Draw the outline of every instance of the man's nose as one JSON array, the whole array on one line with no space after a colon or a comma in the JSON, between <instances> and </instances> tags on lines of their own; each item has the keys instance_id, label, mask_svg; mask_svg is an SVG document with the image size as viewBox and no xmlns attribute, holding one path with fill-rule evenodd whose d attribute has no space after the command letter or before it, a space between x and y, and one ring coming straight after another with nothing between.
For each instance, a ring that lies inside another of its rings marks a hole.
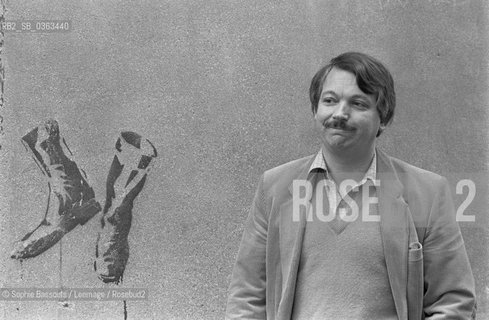
<instances>
[{"instance_id":1,"label":"man's nose","mask_svg":"<svg viewBox=\"0 0 489 320\"><path fill-rule=\"evenodd\" d=\"M342 101L343 102L338 103L338 104L335 109L333 114L333 118L339 120L348 120L349 116L349 108L347 103Z\"/></svg>"}]
</instances>

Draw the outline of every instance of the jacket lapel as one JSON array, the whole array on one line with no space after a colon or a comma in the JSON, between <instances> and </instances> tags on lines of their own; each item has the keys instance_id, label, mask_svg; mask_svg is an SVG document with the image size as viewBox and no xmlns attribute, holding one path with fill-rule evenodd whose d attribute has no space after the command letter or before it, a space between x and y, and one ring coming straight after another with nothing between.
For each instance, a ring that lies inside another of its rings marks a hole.
<instances>
[{"instance_id":1,"label":"jacket lapel","mask_svg":"<svg viewBox=\"0 0 489 320\"><path fill-rule=\"evenodd\" d=\"M402 196L403 188L388 157L377 149L378 160L377 173L377 179L380 180L379 205L380 223L383 248L390 285L396 308L399 319L403 320L407 319L407 299L406 295L407 287L407 268L408 240L409 232L408 207Z\"/></svg>"},{"instance_id":2,"label":"jacket lapel","mask_svg":"<svg viewBox=\"0 0 489 320\"><path fill-rule=\"evenodd\" d=\"M306 217L310 215L312 209L311 202L312 192L306 192L307 204L300 207L299 221L293 221L293 181L298 180L309 181L313 188L315 181L309 180L309 169L315 157L312 157L301 169L299 173L292 181L288 189L289 191L288 199L280 206L280 220L279 218L281 269L283 278L282 291L282 296L278 307L276 319L290 319L294 300L297 275L299 265L306 222Z\"/></svg>"}]
</instances>

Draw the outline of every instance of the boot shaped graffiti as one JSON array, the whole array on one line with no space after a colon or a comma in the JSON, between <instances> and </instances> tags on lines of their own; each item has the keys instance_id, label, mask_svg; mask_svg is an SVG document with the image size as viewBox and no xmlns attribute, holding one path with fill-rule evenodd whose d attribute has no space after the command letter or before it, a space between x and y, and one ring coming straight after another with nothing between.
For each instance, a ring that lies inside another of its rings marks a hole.
<instances>
[{"instance_id":1,"label":"boot shaped graffiti","mask_svg":"<svg viewBox=\"0 0 489 320\"><path fill-rule=\"evenodd\" d=\"M79 169L76 163L66 155L73 155L69 149L64 138L60 134L59 127L57 121L52 119L47 121L42 125L33 129L22 138L22 142L44 175L48 185L49 192L46 211L43 220L35 229L28 233L15 245L15 249L11 252L11 257L17 259L24 259L34 257L44 252L54 245L66 234L77 226L84 224L101 210L101 206L94 198L94 192L87 182L85 173Z\"/></svg>"},{"instance_id":2,"label":"boot shaped graffiti","mask_svg":"<svg viewBox=\"0 0 489 320\"><path fill-rule=\"evenodd\" d=\"M106 283L112 282L119 283L123 275L129 255L128 235L131 227L133 203L144 186L146 178L157 152L150 141L133 132L126 131L121 133L116 143L116 151L108 174L106 186L106 200L101 221L101 229L98 235L97 240L94 268L101 280Z\"/></svg>"}]
</instances>

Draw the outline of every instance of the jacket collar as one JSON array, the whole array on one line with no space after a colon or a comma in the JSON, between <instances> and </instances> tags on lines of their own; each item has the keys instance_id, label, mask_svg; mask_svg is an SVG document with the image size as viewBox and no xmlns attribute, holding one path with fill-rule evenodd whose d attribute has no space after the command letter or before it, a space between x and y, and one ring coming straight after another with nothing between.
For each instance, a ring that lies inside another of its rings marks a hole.
<instances>
[{"instance_id":1,"label":"jacket collar","mask_svg":"<svg viewBox=\"0 0 489 320\"><path fill-rule=\"evenodd\" d=\"M315 154L305 161L299 169L299 172L296 177L294 177L288 188L289 191L292 196L293 194L293 181L296 180L307 180L311 182L311 183L314 181L311 181L313 175L314 174L310 173L310 168L315 159ZM308 195L310 200L310 196L312 196L312 194Z\"/></svg>"}]
</instances>

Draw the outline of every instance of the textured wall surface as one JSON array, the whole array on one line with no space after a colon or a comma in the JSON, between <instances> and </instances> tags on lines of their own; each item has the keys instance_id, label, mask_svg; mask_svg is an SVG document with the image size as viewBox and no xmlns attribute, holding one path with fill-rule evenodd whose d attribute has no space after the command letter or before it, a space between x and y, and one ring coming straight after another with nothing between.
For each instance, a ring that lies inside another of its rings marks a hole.
<instances>
[{"instance_id":1,"label":"textured wall surface","mask_svg":"<svg viewBox=\"0 0 489 320\"><path fill-rule=\"evenodd\" d=\"M350 50L367 52L385 62L395 77L398 103L394 123L379 140L379 146L392 155L451 178L456 205L460 205L468 194L455 194L457 181L463 178L475 180L477 195L464 212L477 218L475 223L461 223L477 284L480 319L489 318L488 289L488 242L489 226L487 217L488 145L488 7L483 0L406 0L284 1L177 0L166 1L8 1L5 20L69 19L74 27L71 32L34 34L5 32L2 55L5 71L5 104L2 110L4 132L1 153L0 287L38 287L111 288L99 281L92 267L99 215L66 235L58 244L38 257L21 262L8 258L13 244L39 223L46 207L47 183L19 140L22 136L46 118L56 118L78 165L85 170L100 202L104 204L105 181L115 149L114 145L120 130L133 130L152 141L159 153L145 186L135 203L133 223L129 236L130 256L121 287L148 288L148 300L127 302L127 319L217 319L223 316L227 288L244 221L260 174L266 169L317 151L320 143L315 133L308 98L309 81L317 69L335 55ZM76 301L62 306L58 301L0 301L0 319L124 319L123 301Z\"/></svg>"}]
</instances>

